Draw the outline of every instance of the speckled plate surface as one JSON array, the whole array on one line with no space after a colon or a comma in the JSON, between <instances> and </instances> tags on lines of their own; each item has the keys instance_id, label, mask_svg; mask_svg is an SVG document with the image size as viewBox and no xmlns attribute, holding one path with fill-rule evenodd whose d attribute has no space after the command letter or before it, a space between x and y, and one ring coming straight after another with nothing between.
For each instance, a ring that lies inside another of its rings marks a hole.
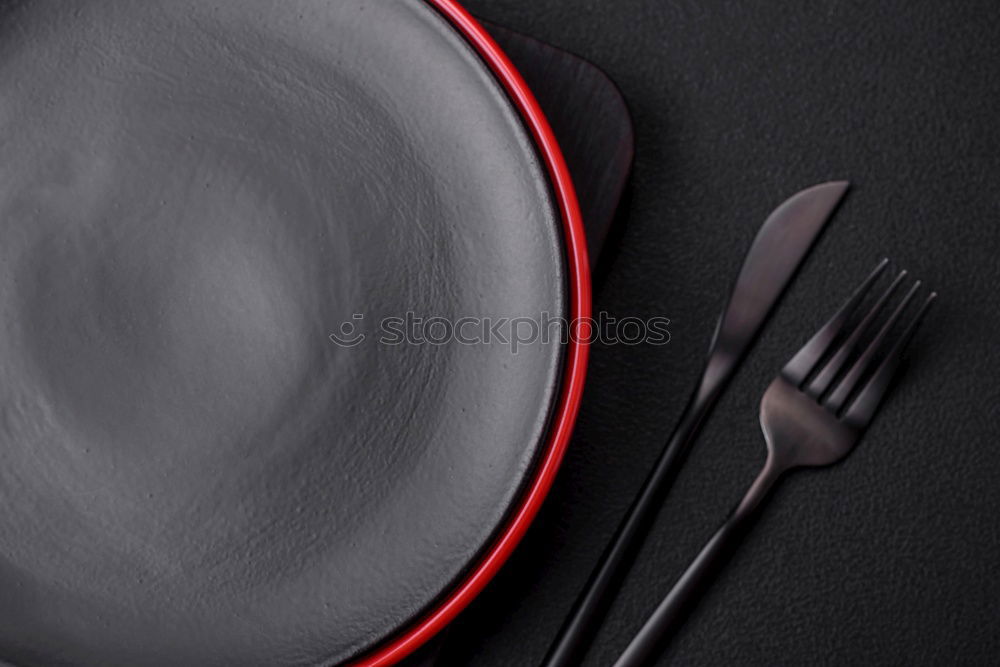
<instances>
[{"instance_id":1,"label":"speckled plate surface","mask_svg":"<svg viewBox=\"0 0 1000 667\"><path fill-rule=\"evenodd\" d=\"M0 661L15 665L316 665L356 659L474 591L468 583L499 565L546 489L573 417L582 369L578 349L557 344L497 345L384 344L378 333L384 317L508 317L579 313L586 270L573 213L572 193L552 183L559 156L538 143L538 120L511 102L510 85L469 43L469 28L455 27L452 3L438 2L445 16L420 0L27 1L0 7L0 228ZM350 348L330 340L349 321L367 338Z\"/></svg>"}]
</instances>

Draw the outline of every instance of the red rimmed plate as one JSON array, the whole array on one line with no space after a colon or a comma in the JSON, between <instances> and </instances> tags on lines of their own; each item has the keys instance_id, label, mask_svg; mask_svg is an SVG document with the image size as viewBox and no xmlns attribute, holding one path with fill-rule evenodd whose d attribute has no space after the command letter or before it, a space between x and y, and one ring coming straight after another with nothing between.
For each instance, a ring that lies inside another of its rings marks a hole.
<instances>
[{"instance_id":1,"label":"red rimmed plate","mask_svg":"<svg viewBox=\"0 0 1000 667\"><path fill-rule=\"evenodd\" d=\"M582 230L569 179L547 125L519 77L485 33L451 1L263 2L37 2L12 4L0 12L0 141L21 159L1 167L3 244L0 429L4 450L0 492L6 511L0 525L0 658L15 664L314 664L356 659L372 665L397 661L435 633L466 605L506 559L537 510L561 458L582 390L586 349L575 342L490 343L450 341L399 343L385 318L430 317L495 324L500 319L588 316L589 289Z\"/></svg>"}]
</instances>

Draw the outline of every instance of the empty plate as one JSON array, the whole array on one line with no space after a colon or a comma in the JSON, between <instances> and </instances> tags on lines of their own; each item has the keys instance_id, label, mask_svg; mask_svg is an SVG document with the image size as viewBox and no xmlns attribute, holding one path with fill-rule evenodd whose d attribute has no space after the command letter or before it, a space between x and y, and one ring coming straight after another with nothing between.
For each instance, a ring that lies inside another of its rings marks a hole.
<instances>
[{"instance_id":1,"label":"empty plate","mask_svg":"<svg viewBox=\"0 0 1000 667\"><path fill-rule=\"evenodd\" d=\"M536 340L513 346L482 337L503 318L570 317L586 308L586 270L573 205L552 146L536 140L545 122L512 100L519 82L469 42L480 36L453 3L412 0L24 1L0 8L0 317L0 660L15 665L317 665L357 659L378 648L398 658L466 603L515 543L551 479L574 415L583 363L578 344ZM447 328L465 317L462 341Z\"/></svg>"}]
</instances>

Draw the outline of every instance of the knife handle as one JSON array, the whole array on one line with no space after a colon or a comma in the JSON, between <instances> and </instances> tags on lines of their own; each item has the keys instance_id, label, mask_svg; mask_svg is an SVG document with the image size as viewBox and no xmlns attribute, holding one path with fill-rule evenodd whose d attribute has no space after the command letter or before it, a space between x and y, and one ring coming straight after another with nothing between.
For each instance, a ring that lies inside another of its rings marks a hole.
<instances>
[{"instance_id":1,"label":"knife handle","mask_svg":"<svg viewBox=\"0 0 1000 667\"><path fill-rule=\"evenodd\" d=\"M714 391L708 396L695 396L689 406L609 544L561 629L543 662L543 667L575 667L579 665L624 576L628 571L653 519L675 478L708 410L718 393Z\"/></svg>"}]
</instances>

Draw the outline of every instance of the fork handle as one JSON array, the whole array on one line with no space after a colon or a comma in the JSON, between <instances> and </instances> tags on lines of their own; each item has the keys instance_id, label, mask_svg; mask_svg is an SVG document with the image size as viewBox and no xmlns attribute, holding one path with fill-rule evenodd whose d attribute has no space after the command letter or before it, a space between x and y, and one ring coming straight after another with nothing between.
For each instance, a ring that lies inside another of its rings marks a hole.
<instances>
[{"instance_id":1,"label":"fork handle","mask_svg":"<svg viewBox=\"0 0 1000 667\"><path fill-rule=\"evenodd\" d=\"M735 550L742 538L751 526L771 488L780 477L782 472L770 456L744 497L686 570L615 663L615 667L638 667L648 663L661 645L680 625L710 581Z\"/></svg>"}]
</instances>

